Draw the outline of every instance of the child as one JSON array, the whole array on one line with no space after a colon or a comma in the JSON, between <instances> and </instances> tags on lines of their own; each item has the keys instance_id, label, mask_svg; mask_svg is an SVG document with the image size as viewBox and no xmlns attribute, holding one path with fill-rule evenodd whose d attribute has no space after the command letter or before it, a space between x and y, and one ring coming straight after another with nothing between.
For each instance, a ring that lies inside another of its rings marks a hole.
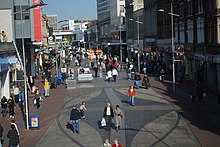
<instances>
[{"instance_id":1,"label":"child","mask_svg":"<svg viewBox=\"0 0 220 147\"><path fill-rule=\"evenodd\" d=\"M80 109L79 107L80 111L81 118L85 118L84 110L87 111L86 107L85 106L85 101L82 101L80 105Z\"/></svg>"}]
</instances>

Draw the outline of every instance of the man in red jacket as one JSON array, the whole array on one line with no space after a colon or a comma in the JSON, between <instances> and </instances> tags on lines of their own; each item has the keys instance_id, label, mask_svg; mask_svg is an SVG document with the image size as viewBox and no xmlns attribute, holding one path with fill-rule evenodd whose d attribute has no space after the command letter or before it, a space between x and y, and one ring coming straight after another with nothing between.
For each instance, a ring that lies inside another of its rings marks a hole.
<instances>
[{"instance_id":1,"label":"man in red jacket","mask_svg":"<svg viewBox=\"0 0 220 147\"><path fill-rule=\"evenodd\" d=\"M128 95L130 98L130 103L133 107L134 105L135 98L136 92L136 91L133 86L130 86L128 90Z\"/></svg>"}]
</instances>

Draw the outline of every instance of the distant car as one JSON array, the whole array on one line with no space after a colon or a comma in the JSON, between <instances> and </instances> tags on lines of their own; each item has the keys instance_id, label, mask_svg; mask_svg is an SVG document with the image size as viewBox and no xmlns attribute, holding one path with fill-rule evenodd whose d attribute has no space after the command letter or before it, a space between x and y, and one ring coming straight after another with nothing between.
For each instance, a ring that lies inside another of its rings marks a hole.
<instances>
[{"instance_id":1,"label":"distant car","mask_svg":"<svg viewBox=\"0 0 220 147\"><path fill-rule=\"evenodd\" d=\"M89 68L79 68L78 71L78 81L81 82L92 82L93 78L93 76Z\"/></svg>"}]
</instances>

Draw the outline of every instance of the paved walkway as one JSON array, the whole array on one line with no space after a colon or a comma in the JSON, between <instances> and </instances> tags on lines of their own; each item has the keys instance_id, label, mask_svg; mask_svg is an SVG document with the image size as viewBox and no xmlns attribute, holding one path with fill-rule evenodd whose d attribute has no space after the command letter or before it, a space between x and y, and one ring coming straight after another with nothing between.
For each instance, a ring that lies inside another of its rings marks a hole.
<instances>
[{"instance_id":1,"label":"paved walkway","mask_svg":"<svg viewBox=\"0 0 220 147\"><path fill-rule=\"evenodd\" d=\"M133 81L128 81L122 78L125 75L121 74L118 79L118 83L109 83L101 79L95 79L91 88L85 88L82 86L84 83L79 88L72 90L67 90L65 96L66 94L65 102L62 110L57 117L56 122L48 129L46 133L41 139L36 146L73 146L96 147L101 145L104 139L109 136L112 143L114 139L118 138L125 147L136 146L140 147L153 146L177 146L179 143L183 146L200 146L200 145L185 121L176 111L180 107L177 107L162 98L163 97L155 92L151 89L147 90L142 89L138 90L137 98L133 107L128 104L129 98L126 96L128 85L133 84ZM113 127L110 132L106 132L100 125L100 120L101 120L104 108L107 102L111 102L114 108L118 104L121 106L124 114L123 125L120 131L116 132ZM80 120L80 134L73 134L72 131L66 128L66 123L69 122L69 114L73 105L78 105L82 100L86 101L87 110L85 119ZM58 140L60 139L65 139L60 142ZM119 85L121 81L123 84ZM175 138L176 142L173 141Z\"/></svg>"},{"instance_id":2,"label":"paved walkway","mask_svg":"<svg viewBox=\"0 0 220 147\"><path fill-rule=\"evenodd\" d=\"M16 110L17 113L16 118L21 134L21 145L24 147L34 146L44 147L45 146L54 146L95 147L100 146L105 138L110 135L111 142L117 137L125 147L168 146L182 146L187 147L196 146L219 147L220 143L220 136L218 119L212 119L215 117L219 118L219 110L215 107L211 107L209 100L207 100L201 104L192 104L179 93L175 95L169 89L170 81L164 81L167 83L161 83L153 78L155 77L150 78L151 84L151 88L147 90L143 89L138 90L134 108L128 104L127 90L128 86L133 84L133 81L124 80L125 73L120 73L118 81L109 83L104 81L105 77L94 79L93 83L88 84L86 83L78 84L76 89L72 90L67 90L62 86L55 90L51 90L51 96L42 102L42 107L38 110L32 106L32 102L33 96L30 96L30 114L40 115L40 129L27 131L25 129L23 121L20 116L20 112ZM110 132L106 132L100 125L100 121L102 117L103 110L107 102L111 102L114 108L117 103L122 107L124 114L122 131L121 129L118 133L113 128ZM86 106L88 109L85 119L80 120L80 134L73 134L72 131L66 128L66 123L69 122L69 114L73 105L78 105L82 100L86 101ZM10 118L0 118L0 120L5 129L4 136L7 145L7 140L5 136L9 127ZM38 83L42 88L42 84L38 79Z\"/></svg>"}]
</instances>

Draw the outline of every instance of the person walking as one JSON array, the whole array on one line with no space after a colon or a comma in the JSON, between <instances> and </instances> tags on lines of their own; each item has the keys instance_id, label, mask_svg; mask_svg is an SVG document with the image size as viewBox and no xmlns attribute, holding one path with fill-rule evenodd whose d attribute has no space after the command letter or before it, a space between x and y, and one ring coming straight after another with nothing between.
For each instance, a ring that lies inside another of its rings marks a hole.
<instances>
[{"instance_id":1,"label":"person walking","mask_svg":"<svg viewBox=\"0 0 220 147\"><path fill-rule=\"evenodd\" d=\"M40 98L41 100L40 90L38 89L35 95L36 105L37 109L41 108L40 107Z\"/></svg>"},{"instance_id":2,"label":"person walking","mask_svg":"<svg viewBox=\"0 0 220 147\"><path fill-rule=\"evenodd\" d=\"M113 145L112 143L112 147L122 147L122 143L121 145L117 139L116 138Z\"/></svg>"},{"instance_id":3,"label":"person walking","mask_svg":"<svg viewBox=\"0 0 220 147\"><path fill-rule=\"evenodd\" d=\"M112 71L112 74L114 82L116 82L116 77L118 76L118 72L116 68L115 67Z\"/></svg>"},{"instance_id":4,"label":"person walking","mask_svg":"<svg viewBox=\"0 0 220 147\"><path fill-rule=\"evenodd\" d=\"M19 106L21 110L23 116L24 118L24 95L22 91L20 89L19 94Z\"/></svg>"},{"instance_id":5,"label":"person walking","mask_svg":"<svg viewBox=\"0 0 220 147\"><path fill-rule=\"evenodd\" d=\"M19 137L20 133L16 123L15 122L14 118L13 120L11 120L10 124L15 126L15 128L18 134Z\"/></svg>"},{"instance_id":6,"label":"person walking","mask_svg":"<svg viewBox=\"0 0 220 147\"><path fill-rule=\"evenodd\" d=\"M109 141L109 139L105 139L104 143L100 146L103 147L111 147L111 145Z\"/></svg>"},{"instance_id":7,"label":"person walking","mask_svg":"<svg viewBox=\"0 0 220 147\"><path fill-rule=\"evenodd\" d=\"M85 101L82 101L79 108L80 112L81 118L85 118L85 115L84 110L87 111L87 108L85 106Z\"/></svg>"},{"instance_id":8,"label":"person walking","mask_svg":"<svg viewBox=\"0 0 220 147\"><path fill-rule=\"evenodd\" d=\"M11 125L11 130L9 130L7 134L7 138L9 138L9 147L17 147L19 143L19 137L14 125Z\"/></svg>"},{"instance_id":9,"label":"person walking","mask_svg":"<svg viewBox=\"0 0 220 147\"><path fill-rule=\"evenodd\" d=\"M50 84L46 78L44 84L45 97L49 97L50 85Z\"/></svg>"},{"instance_id":10,"label":"person walking","mask_svg":"<svg viewBox=\"0 0 220 147\"><path fill-rule=\"evenodd\" d=\"M112 75L112 71L110 70L108 70L107 74L107 78L108 82L111 82Z\"/></svg>"},{"instance_id":11,"label":"person walking","mask_svg":"<svg viewBox=\"0 0 220 147\"><path fill-rule=\"evenodd\" d=\"M34 86L35 82L34 78L33 78L31 74L28 79L28 82L31 90L32 92L32 87Z\"/></svg>"},{"instance_id":12,"label":"person walking","mask_svg":"<svg viewBox=\"0 0 220 147\"><path fill-rule=\"evenodd\" d=\"M114 111L115 116L115 120L116 124L115 123L116 127L116 128L117 133L119 129L120 131L120 127L122 126L122 120L123 114L122 116L122 111L119 106L120 105L116 105L116 107Z\"/></svg>"},{"instance_id":13,"label":"person walking","mask_svg":"<svg viewBox=\"0 0 220 147\"><path fill-rule=\"evenodd\" d=\"M143 78L143 82L142 83L145 89L148 89L149 84L150 86L149 82L149 78L147 74L145 74Z\"/></svg>"},{"instance_id":14,"label":"person walking","mask_svg":"<svg viewBox=\"0 0 220 147\"><path fill-rule=\"evenodd\" d=\"M75 132L78 133L79 133L79 119L81 119L80 112L74 105L73 107L70 114L70 119L72 122L73 128L72 132L73 131L74 134Z\"/></svg>"},{"instance_id":15,"label":"person walking","mask_svg":"<svg viewBox=\"0 0 220 147\"><path fill-rule=\"evenodd\" d=\"M198 82L197 87L197 93L199 101L200 102L202 102L203 98L204 89L203 84L204 83Z\"/></svg>"},{"instance_id":16,"label":"person walking","mask_svg":"<svg viewBox=\"0 0 220 147\"><path fill-rule=\"evenodd\" d=\"M112 108L110 103L107 103L107 105L104 109L103 117L105 118L106 122L106 127L107 131L111 131L110 130L112 123L112 118L114 118L114 115L113 108Z\"/></svg>"},{"instance_id":17,"label":"person walking","mask_svg":"<svg viewBox=\"0 0 220 147\"><path fill-rule=\"evenodd\" d=\"M56 84L61 85L62 78L62 74L60 72L57 76L57 81L58 83Z\"/></svg>"},{"instance_id":18,"label":"person walking","mask_svg":"<svg viewBox=\"0 0 220 147\"><path fill-rule=\"evenodd\" d=\"M18 129L17 124L16 125L15 120L11 120L10 125L14 125L15 127L15 129L18 135L18 143L17 147L19 147L19 139L20 141L19 137L20 133Z\"/></svg>"},{"instance_id":19,"label":"person walking","mask_svg":"<svg viewBox=\"0 0 220 147\"><path fill-rule=\"evenodd\" d=\"M195 103L197 95L197 91L196 84L192 84L191 88L190 89L190 98L192 103Z\"/></svg>"},{"instance_id":20,"label":"person walking","mask_svg":"<svg viewBox=\"0 0 220 147\"><path fill-rule=\"evenodd\" d=\"M55 89L55 80L54 76L52 76L49 78L49 82L51 86L50 85L50 89Z\"/></svg>"},{"instance_id":21,"label":"person walking","mask_svg":"<svg viewBox=\"0 0 220 147\"><path fill-rule=\"evenodd\" d=\"M19 98L18 96L19 94L19 90L18 86L15 86L14 91L14 99L16 104L20 103L19 102Z\"/></svg>"},{"instance_id":22,"label":"person walking","mask_svg":"<svg viewBox=\"0 0 220 147\"><path fill-rule=\"evenodd\" d=\"M3 96L1 100L2 114L3 117L6 117L7 113L7 100L5 96Z\"/></svg>"},{"instance_id":23,"label":"person walking","mask_svg":"<svg viewBox=\"0 0 220 147\"><path fill-rule=\"evenodd\" d=\"M160 81L162 81L163 82L165 78L165 70L162 68L160 71Z\"/></svg>"},{"instance_id":24,"label":"person walking","mask_svg":"<svg viewBox=\"0 0 220 147\"><path fill-rule=\"evenodd\" d=\"M66 85L66 79L67 77L65 72L63 72L62 75L62 84L65 85Z\"/></svg>"},{"instance_id":25,"label":"person walking","mask_svg":"<svg viewBox=\"0 0 220 147\"><path fill-rule=\"evenodd\" d=\"M98 66L96 65L94 65L93 69L95 73L95 78L99 77L98 76Z\"/></svg>"},{"instance_id":26,"label":"person walking","mask_svg":"<svg viewBox=\"0 0 220 147\"><path fill-rule=\"evenodd\" d=\"M136 91L133 86L130 86L127 93L130 98L130 103L133 107L134 106L135 96L136 95Z\"/></svg>"},{"instance_id":27,"label":"person walking","mask_svg":"<svg viewBox=\"0 0 220 147\"><path fill-rule=\"evenodd\" d=\"M10 118L14 118L14 110L15 104L13 99L12 96L10 96L8 101L9 109L9 116Z\"/></svg>"},{"instance_id":28,"label":"person walking","mask_svg":"<svg viewBox=\"0 0 220 147\"><path fill-rule=\"evenodd\" d=\"M3 132L4 130L0 122L0 147L2 147L2 143L3 141L2 142Z\"/></svg>"},{"instance_id":29,"label":"person walking","mask_svg":"<svg viewBox=\"0 0 220 147\"><path fill-rule=\"evenodd\" d=\"M135 83L136 89L139 89L140 85L140 82L141 78L139 73L136 73L135 79Z\"/></svg>"}]
</instances>

